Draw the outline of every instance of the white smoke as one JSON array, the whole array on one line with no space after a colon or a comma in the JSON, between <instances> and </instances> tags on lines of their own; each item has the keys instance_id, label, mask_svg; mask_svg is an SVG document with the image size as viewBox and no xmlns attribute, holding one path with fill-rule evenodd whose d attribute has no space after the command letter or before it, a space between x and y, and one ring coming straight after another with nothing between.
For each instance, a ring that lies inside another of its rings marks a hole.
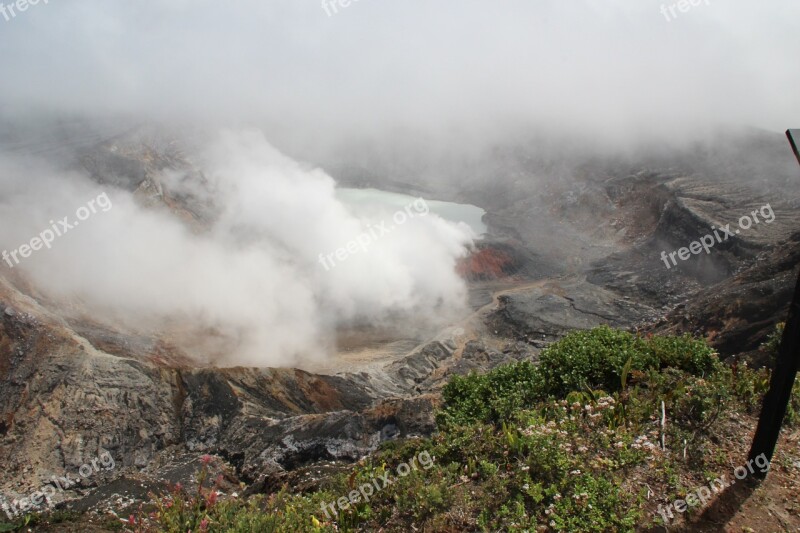
<instances>
[{"instance_id":1,"label":"white smoke","mask_svg":"<svg viewBox=\"0 0 800 533\"><path fill-rule=\"evenodd\" d=\"M432 215L415 218L374 243L366 252L354 254L327 271L319 262L319 255L347 245L371 223L335 198L335 181L319 169L307 168L276 151L259 131L226 132L198 157L221 211L209 231L196 232L170 212L144 207L127 191L101 186L76 173L57 172L39 163L6 159L0 163L0 220L16 222L0 227L0 246L7 250L15 249L50 226L49 221L68 215L105 191L114 208L98 213L54 241L52 248L36 251L13 268L31 277L37 288L66 302L81 302L90 315L164 334L195 356L222 365L291 366L298 361L323 357L330 352L336 328L348 324L409 323L441 323L464 311L466 287L453 268L473 240L469 229ZM182 181L166 175L166 186Z\"/></svg>"}]
</instances>

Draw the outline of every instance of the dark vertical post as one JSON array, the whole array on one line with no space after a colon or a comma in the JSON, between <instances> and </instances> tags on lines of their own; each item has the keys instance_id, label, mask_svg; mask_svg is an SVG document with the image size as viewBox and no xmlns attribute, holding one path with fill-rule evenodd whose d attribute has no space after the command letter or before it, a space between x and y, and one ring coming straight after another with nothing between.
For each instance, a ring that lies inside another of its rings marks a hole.
<instances>
[{"instance_id":1,"label":"dark vertical post","mask_svg":"<svg viewBox=\"0 0 800 533\"><path fill-rule=\"evenodd\" d=\"M791 129L786 131L786 133L795 155L798 160L798 163L800 163L800 151L798 148L798 144L800 144L800 129L792 130Z\"/></svg>"},{"instance_id":2,"label":"dark vertical post","mask_svg":"<svg viewBox=\"0 0 800 533\"><path fill-rule=\"evenodd\" d=\"M780 432L800 363L800 275L799 275L771 378L770 387L764 399L762 409L757 428L749 454L751 460L763 454L771 461ZM787 130L786 134L800 164L800 153L797 146L800 141L800 130ZM762 478L767 475L756 469L755 475Z\"/></svg>"}]
</instances>

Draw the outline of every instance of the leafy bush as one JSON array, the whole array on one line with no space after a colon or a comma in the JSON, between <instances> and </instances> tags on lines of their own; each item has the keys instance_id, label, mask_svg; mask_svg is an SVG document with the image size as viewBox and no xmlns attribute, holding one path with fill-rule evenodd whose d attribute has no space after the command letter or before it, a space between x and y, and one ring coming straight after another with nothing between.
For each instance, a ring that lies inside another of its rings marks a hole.
<instances>
[{"instance_id":1,"label":"leafy bush","mask_svg":"<svg viewBox=\"0 0 800 533\"><path fill-rule=\"evenodd\" d=\"M606 477L584 474L578 478L574 486L571 490L571 494L578 495L578 499L574 497L561 498L554 504L550 518L552 522L551 526L557 531L634 531L641 514L619 490L618 484Z\"/></svg>"},{"instance_id":2,"label":"leafy bush","mask_svg":"<svg viewBox=\"0 0 800 533\"><path fill-rule=\"evenodd\" d=\"M785 327L785 323L777 323L774 330L761 347L773 358L777 356L778 349L782 338Z\"/></svg>"},{"instance_id":3,"label":"leafy bush","mask_svg":"<svg viewBox=\"0 0 800 533\"><path fill-rule=\"evenodd\" d=\"M800 425L800 380L796 380L793 387L791 397L785 417L785 423L791 426L796 426Z\"/></svg>"},{"instance_id":4,"label":"leafy bush","mask_svg":"<svg viewBox=\"0 0 800 533\"><path fill-rule=\"evenodd\" d=\"M714 352L705 341L694 338L687 334L682 336L655 336L647 340L648 347L660 362L662 368L668 367L677 368L696 376L705 376L719 371L723 366Z\"/></svg>"},{"instance_id":5,"label":"leafy bush","mask_svg":"<svg viewBox=\"0 0 800 533\"><path fill-rule=\"evenodd\" d=\"M501 366L486 374L480 375L472 373L466 376L455 376L443 389L443 399L447 407L436 416L440 426L465 424L477 421L497 421L512 418L514 414L520 410L533 405L543 398L544 385L541 374L532 363L525 361L519 363Z\"/></svg>"},{"instance_id":6,"label":"leafy bush","mask_svg":"<svg viewBox=\"0 0 800 533\"><path fill-rule=\"evenodd\" d=\"M475 421L494 422L512 419L516 413L550 397L561 399L573 392L591 393L596 390L615 392L623 389L632 375L666 367L676 368L692 375L705 376L719 371L723 367L712 349L703 341L686 336L641 338L624 331L602 326L590 330L573 332L543 350L538 367L528 361L499 367L484 375L471 374L463 377L454 377L443 390L444 408L437 419L440 426L471 423Z\"/></svg>"},{"instance_id":7,"label":"leafy bush","mask_svg":"<svg viewBox=\"0 0 800 533\"><path fill-rule=\"evenodd\" d=\"M642 371L658 367L659 361L647 345L646 341L627 332L612 329L607 326L601 326L588 331L573 332L543 350L540 357L540 370L546 386L545 391L548 396L563 397L573 391L598 388L610 391L622 389L623 370L627 367L631 371Z\"/></svg>"}]
</instances>

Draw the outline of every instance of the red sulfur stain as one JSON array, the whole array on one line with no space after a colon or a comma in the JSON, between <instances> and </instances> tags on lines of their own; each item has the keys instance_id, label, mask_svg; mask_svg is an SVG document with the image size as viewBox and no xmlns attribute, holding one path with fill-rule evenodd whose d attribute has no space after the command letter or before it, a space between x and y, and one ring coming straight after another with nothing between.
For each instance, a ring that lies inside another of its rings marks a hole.
<instances>
[{"instance_id":1,"label":"red sulfur stain","mask_svg":"<svg viewBox=\"0 0 800 533\"><path fill-rule=\"evenodd\" d=\"M458 274L464 278L470 280L478 280L495 279L505 277L514 272L517 268L516 263L513 257L504 251L489 247L476 251L468 257L459 261L456 267Z\"/></svg>"}]
</instances>

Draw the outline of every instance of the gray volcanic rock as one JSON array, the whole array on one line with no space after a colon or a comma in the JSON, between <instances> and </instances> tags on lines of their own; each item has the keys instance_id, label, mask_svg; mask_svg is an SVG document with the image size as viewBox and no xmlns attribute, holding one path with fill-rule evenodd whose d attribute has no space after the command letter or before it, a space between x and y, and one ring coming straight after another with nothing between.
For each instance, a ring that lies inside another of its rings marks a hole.
<instances>
[{"instance_id":1,"label":"gray volcanic rock","mask_svg":"<svg viewBox=\"0 0 800 533\"><path fill-rule=\"evenodd\" d=\"M270 425L264 425L262 420L254 418L241 418L232 426L223 446L225 450L236 449L245 454L240 474L246 479L253 480L263 474L281 470L290 470L314 461L331 459L355 461L375 450L380 440L381 432L361 415L348 411L316 415L305 415L286 419Z\"/></svg>"},{"instance_id":2,"label":"gray volcanic rock","mask_svg":"<svg viewBox=\"0 0 800 533\"><path fill-rule=\"evenodd\" d=\"M677 307L655 325L651 330L661 333L688 333L707 338L723 357L736 356L758 366L772 363L759 348L778 322L785 322L797 275L797 266L800 262L800 232L794 234L781 246L759 254L751 265L723 282L699 292L689 301Z\"/></svg>"},{"instance_id":3,"label":"gray volcanic rock","mask_svg":"<svg viewBox=\"0 0 800 533\"><path fill-rule=\"evenodd\" d=\"M594 263L587 279L602 286L635 292L639 297L652 302L667 301L670 296L685 296L689 290L723 281L740 268L744 268L754 260L757 254L787 240L800 220L791 197L771 196L756 188L736 182L711 182L698 179L663 177L664 182L660 189L663 203L659 209L660 217L652 234L627 250L616 253ZM710 252L691 256L689 260L681 261L676 257L677 266L668 260L669 269L662 259L661 252L669 253L689 245L707 235L714 235L712 229L730 224L730 231L737 231L739 217L749 216L768 203L776 216L772 223L761 222L721 242L717 239Z\"/></svg>"},{"instance_id":4,"label":"gray volcanic rock","mask_svg":"<svg viewBox=\"0 0 800 533\"><path fill-rule=\"evenodd\" d=\"M469 341L464 347L460 358L446 370L446 376L459 375L465 375L473 372L482 373L498 366L517 362L522 360L535 358L535 351L527 343L515 343L506 350L502 352L487 347L485 343L480 341Z\"/></svg>"},{"instance_id":5,"label":"gray volcanic rock","mask_svg":"<svg viewBox=\"0 0 800 533\"><path fill-rule=\"evenodd\" d=\"M441 366L442 362L452 356L456 345L452 343L445 344L441 342L435 341L424 346L415 352L404 358L390 364L387 369L388 374L396 376L399 382L410 388L420 384L430 376L432 372Z\"/></svg>"},{"instance_id":6,"label":"gray volcanic rock","mask_svg":"<svg viewBox=\"0 0 800 533\"><path fill-rule=\"evenodd\" d=\"M97 350L84 339L74 334L56 317L0 280L0 300L18 311L12 316L6 315L0 323L2 346L0 353L0 412L4 421L1 430L0 451L7 459L4 463L9 480L16 480L0 488L19 491L37 489L54 474L75 474L80 467L106 451L114 458L116 469L91 477L86 483L100 483L104 477L117 476L128 466L145 466L158 451L181 441L180 425L175 415L175 398L178 390L174 374L130 359L115 357Z\"/></svg>"},{"instance_id":7,"label":"gray volcanic rock","mask_svg":"<svg viewBox=\"0 0 800 533\"><path fill-rule=\"evenodd\" d=\"M652 308L632 301L626 297L588 282L575 279L559 281L552 281L535 288L504 295L499 297L500 306L487 319L488 327L500 335L524 341L539 346L557 339L572 329L589 329L598 325L607 324L613 327L628 327L645 318L656 314Z\"/></svg>"}]
</instances>

